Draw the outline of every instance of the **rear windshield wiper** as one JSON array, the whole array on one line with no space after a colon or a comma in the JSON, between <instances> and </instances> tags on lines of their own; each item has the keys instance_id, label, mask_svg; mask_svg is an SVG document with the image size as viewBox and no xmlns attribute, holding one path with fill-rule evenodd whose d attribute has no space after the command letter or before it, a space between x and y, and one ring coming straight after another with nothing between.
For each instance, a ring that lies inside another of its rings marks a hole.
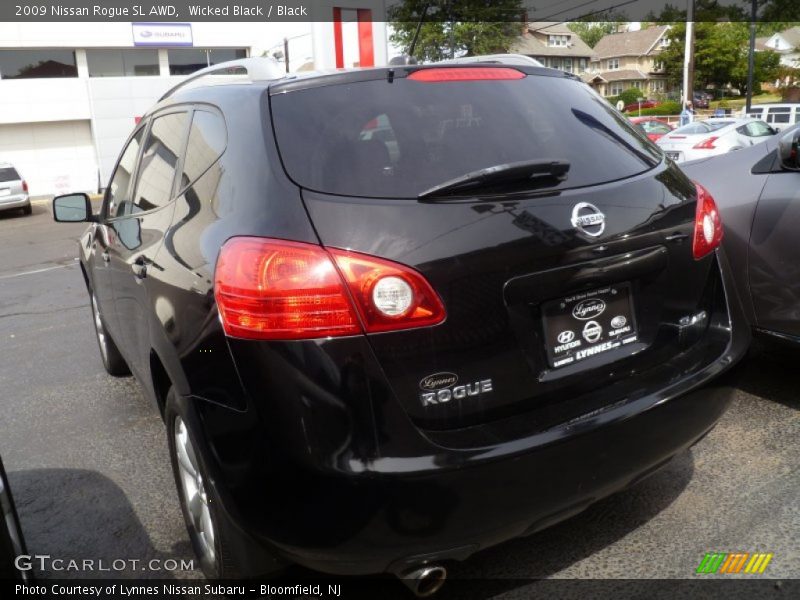
<instances>
[{"instance_id":1,"label":"rear windshield wiper","mask_svg":"<svg viewBox=\"0 0 800 600\"><path fill-rule=\"evenodd\" d=\"M424 191L418 195L419 199L450 195L460 191L471 191L477 188L485 187L500 183L514 183L518 184L530 181L534 186L547 185L556 185L566 179L570 166L569 161L561 160L546 159L540 160L518 162L498 165L474 171L450 180Z\"/></svg>"}]
</instances>

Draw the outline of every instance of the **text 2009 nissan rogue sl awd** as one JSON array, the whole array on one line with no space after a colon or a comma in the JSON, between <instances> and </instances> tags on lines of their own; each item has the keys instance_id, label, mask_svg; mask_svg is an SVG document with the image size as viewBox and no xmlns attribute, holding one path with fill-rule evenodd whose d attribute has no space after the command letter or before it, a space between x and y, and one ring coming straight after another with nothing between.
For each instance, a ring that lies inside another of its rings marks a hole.
<instances>
[{"instance_id":1,"label":"text 2009 nissan rogue sl awd","mask_svg":"<svg viewBox=\"0 0 800 600\"><path fill-rule=\"evenodd\" d=\"M91 222L79 245L103 362L113 375L132 371L163 412L180 498L193 545L208 576L229 577L267 573L290 561L336 574L388 573L442 579L442 561L465 558L483 548L541 529L642 478L709 432L729 404L729 385L722 376L744 353L750 337L720 241L723 230L714 201L590 88L563 72L538 67L498 65L407 66L287 77L262 58L210 69L235 74L199 87L205 74L165 96L141 121L125 146L96 217L82 195L59 197L54 202L56 220Z\"/></svg>"}]
</instances>

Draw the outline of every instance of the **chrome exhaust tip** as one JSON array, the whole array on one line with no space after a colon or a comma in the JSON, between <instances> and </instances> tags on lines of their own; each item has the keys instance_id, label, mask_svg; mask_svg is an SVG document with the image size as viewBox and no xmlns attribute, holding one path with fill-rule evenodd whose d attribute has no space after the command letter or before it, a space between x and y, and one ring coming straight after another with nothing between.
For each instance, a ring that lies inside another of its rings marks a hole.
<instances>
[{"instance_id":1,"label":"chrome exhaust tip","mask_svg":"<svg viewBox=\"0 0 800 600\"><path fill-rule=\"evenodd\" d=\"M446 580L447 572L444 567L437 565L424 565L405 572L398 576L401 580L417 597L422 598L430 597L440 590Z\"/></svg>"}]
</instances>

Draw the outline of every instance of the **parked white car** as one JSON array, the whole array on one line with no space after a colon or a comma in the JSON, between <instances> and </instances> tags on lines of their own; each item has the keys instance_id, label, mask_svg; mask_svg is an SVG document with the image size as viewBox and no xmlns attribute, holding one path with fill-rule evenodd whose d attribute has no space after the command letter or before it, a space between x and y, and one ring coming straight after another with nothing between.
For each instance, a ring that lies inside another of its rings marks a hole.
<instances>
[{"instance_id":1,"label":"parked white car","mask_svg":"<svg viewBox=\"0 0 800 600\"><path fill-rule=\"evenodd\" d=\"M764 141L777 133L774 129L761 120L746 118L711 118L703 121L696 121L678 128L662 137L656 142L664 151L667 156L678 163L701 159L751 146Z\"/></svg>"},{"instance_id":2,"label":"parked white car","mask_svg":"<svg viewBox=\"0 0 800 600\"><path fill-rule=\"evenodd\" d=\"M795 124L800 123L800 103L773 103L771 104L756 104L751 106L751 110L745 116L745 111L744 107L738 114L741 117L748 116L752 118L760 119L778 131L781 131Z\"/></svg>"}]
</instances>

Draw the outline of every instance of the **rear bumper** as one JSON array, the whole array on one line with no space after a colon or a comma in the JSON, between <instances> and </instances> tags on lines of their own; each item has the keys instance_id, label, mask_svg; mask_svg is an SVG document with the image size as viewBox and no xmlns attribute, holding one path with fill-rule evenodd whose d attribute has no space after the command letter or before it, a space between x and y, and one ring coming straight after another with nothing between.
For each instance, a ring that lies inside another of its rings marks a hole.
<instances>
[{"instance_id":1,"label":"rear bumper","mask_svg":"<svg viewBox=\"0 0 800 600\"><path fill-rule=\"evenodd\" d=\"M712 319L710 342L680 356L644 381L632 382L627 394L603 409L536 434L514 436L492 443L466 444L455 434L420 430L389 395L383 395L373 361L364 358L370 347L357 337L333 345L273 346L229 340L244 383L254 401L253 410L242 414L249 427L234 436L226 423L214 452L220 459L223 507L237 528L291 560L314 569L339 574L362 574L401 570L419 562L466 558L478 550L536 531L576 514L598 500L636 482L703 437L725 412L732 395L731 366L745 354L751 336L722 250L718 252L724 291L721 308ZM221 421L208 407L208 426ZM345 365L338 378L334 365Z\"/></svg>"},{"instance_id":2,"label":"rear bumper","mask_svg":"<svg viewBox=\"0 0 800 600\"><path fill-rule=\"evenodd\" d=\"M27 206L30 202L28 194L17 194L19 195L4 196L0 196L0 210L19 208Z\"/></svg>"},{"instance_id":3,"label":"rear bumper","mask_svg":"<svg viewBox=\"0 0 800 600\"><path fill-rule=\"evenodd\" d=\"M509 459L490 460L470 468L441 469L438 473L395 473L356 482L322 483L319 498L329 498L322 512L327 518L315 517L315 527L322 527L327 519L331 529L364 515L363 526L338 540L336 535L313 547L281 545L282 552L291 560L317 570L339 574L362 574L388 571L401 572L418 563L464 559L482 549L544 529L586 509L589 505L644 478L704 436L714 425L729 405L733 390L727 385L709 385L668 401L649 405L638 413L559 443L550 444ZM343 497L342 488L351 491Z\"/></svg>"}]
</instances>

